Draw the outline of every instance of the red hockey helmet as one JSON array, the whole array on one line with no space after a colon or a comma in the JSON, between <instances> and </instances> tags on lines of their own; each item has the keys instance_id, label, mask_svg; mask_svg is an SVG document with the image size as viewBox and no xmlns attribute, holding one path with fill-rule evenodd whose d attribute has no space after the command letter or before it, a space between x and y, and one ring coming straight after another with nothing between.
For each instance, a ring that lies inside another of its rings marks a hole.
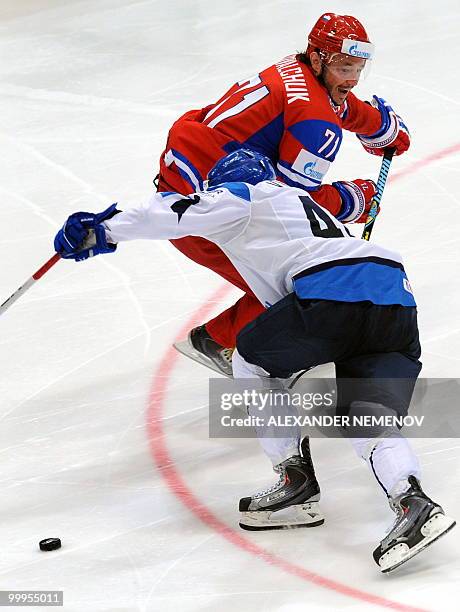
<instances>
[{"instance_id":1,"label":"red hockey helmet","mask_svg":"<svg viewBox=\"0 0 460 612\"><path fill-rule=\"evenodd\" d=\"M333 13L326 13L321 16L313 27L308 37L307 55L318 49L328 56L334 53L342 53L367 60L373 57L374 47L370 41L364 26L354 17L346 15L340 15Z\"/></svg>"}]
</instances>

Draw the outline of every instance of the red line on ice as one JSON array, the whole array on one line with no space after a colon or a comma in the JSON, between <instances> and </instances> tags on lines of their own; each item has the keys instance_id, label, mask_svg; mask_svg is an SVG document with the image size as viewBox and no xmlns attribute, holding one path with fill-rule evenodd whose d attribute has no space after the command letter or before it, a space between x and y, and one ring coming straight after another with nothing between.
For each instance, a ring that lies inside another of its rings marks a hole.
<instances>
[{"instance_id":1,"label":"red line on ice","mask_svg":"<svg viewBox=\"0 0 460 612\"><path fill-rule=\"evenodd\" d=\"M414 162L410 164L406 167L400 170L394 171L388 179L392 181L402 178L419 170L426 166L458 152L460 152L460 143L458 143L433 153L422 159Z\"/></svg>"},{"instance_id":2,"label":"red line on ice","mask_svg":"<svg viewBox=\"0 0 460 612\"><path fill-rule=\"evenodd\" d=\"M231 543L245 552L253 555L271 565L316 585L367 603L403 612L423 612L422 609L397 603L332 580L283 559L251 541L224 523L196 496L182 478L168 449L162 420L169 382L179 354L173 347L168 347L155 373L150 392L147 425L150 448L156 465L162 477L175 497L193 514L203 523ZM209 301L199 308L178 333L177 338L184 338L189 329L204 319L221 299L233 288L229 285L223 285L210 297Z\"/></svg>"},{"instance_id":3,"label":"red line on ice","mask_svg":"<svg viewBox=\"0 0 460 612\"><path fill-rule=\"evenodd\" d=\"M179 355L173 347L169 347L164 354L161 361L154 374L149 397L147 428L151 453L160 474L175 497L197 518L208 527L241 550L262 560L268 564L315 585L354 599L385 608L402 612L424 612L424 609L418 608L400 603L357 589L315 573L288 561L264 549L221 521L192 491L182 478L168 449L162 421L168 386L175 365ZM190 318L179 332L176 338L183 338L192 327L206 318L214 308L215 302L219 302L233 288L229 285L222 285ZM460 143L432 154L391 175L391 179L396 180L412 173L434 162L460 151Z\"/></svg>"}]
</instances>

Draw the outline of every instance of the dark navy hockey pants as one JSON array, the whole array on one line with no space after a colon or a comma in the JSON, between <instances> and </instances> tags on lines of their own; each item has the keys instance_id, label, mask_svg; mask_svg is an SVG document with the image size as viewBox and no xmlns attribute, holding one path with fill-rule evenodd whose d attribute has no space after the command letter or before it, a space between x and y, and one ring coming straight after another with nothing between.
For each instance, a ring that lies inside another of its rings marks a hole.
<instances>
[{"instance_id":1,"label":"dark navy hockey pants","mask_svg":"<svg viewBox=\"0 0 460 612\"><path fill-rule=\"evenodd\" d=\"M381 306L366 302L343 302L320 300L302 300L292 293L271 307L242 329L237 338L237 348L242 357L250 363L260 366L275 377L286 378L292 373L330 362L335 363L338 395L338 414L345 414L351 402L356 400L381 403L403 416L407 413L416 380L421 368L419 359L421 352L418 333L416 308L397 305ZM351 378L355 382L351 385L347 384Z\"/></svg>"}]
</instances>

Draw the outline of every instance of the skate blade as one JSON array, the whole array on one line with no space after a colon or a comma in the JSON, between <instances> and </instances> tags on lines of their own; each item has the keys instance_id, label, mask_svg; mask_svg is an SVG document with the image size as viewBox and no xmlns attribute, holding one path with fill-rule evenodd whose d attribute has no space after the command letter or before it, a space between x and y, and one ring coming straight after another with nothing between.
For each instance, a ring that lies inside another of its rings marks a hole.
<instances>
[{"instance_id":1,"label":"skate blade","mask_svg":"<svg viewBox=\"0 0 460 612\"><path fill-rule=\"evenodd\" d=\"M324 517L319 507L318 502L313 502L291 506L287 508L276 511L256 511L242 512L239 526L245 530L255 531L283 529L288 529L318 526L324 524Z\"/></svg>"},{"instance_id":2,"label":"skate blade","mask_svg":"<svg viewBox=\"0 0 460 612\"><path fill-rule=\"evenodd\" d=\"M195 349L188 340L189 339L173 343L173 347L179 352L185 356L202 365L210 369L219 374L227 377L232 378L231 376L220 369L218 367L214 362Z\"/></svg>"},{"instance_id":3,"label":"skate blade","mask_svg":"<svg viewBox=\"0 0 460 612\"><path fill-rule=\"evenodd\" d=\"M429 519L421 528L421 532L424 537L420 542L410 549L405 543L398 543L390 549L380 558L379 563L382 573L388 573L396 569L422 551L441 537L449 532L456 524L455 520L441 513L437 513Z\"/></svg>"}]
</instances>

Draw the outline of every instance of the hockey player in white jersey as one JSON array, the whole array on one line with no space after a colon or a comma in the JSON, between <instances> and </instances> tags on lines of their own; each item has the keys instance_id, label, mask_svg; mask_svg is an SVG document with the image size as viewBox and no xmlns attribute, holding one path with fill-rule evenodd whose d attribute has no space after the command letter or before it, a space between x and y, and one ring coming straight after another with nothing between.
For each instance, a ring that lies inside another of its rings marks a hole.
<instances>
[{"instance_id":1,"label":"hockey player in white jersey","mask_svg":"<svg viewBox=\"0 0 460 612\"><path fill-rule=\"evenodd\" d=\"M240 332L233 360L234 378L282 379L299 370L334 361L340 398L340 379L366 380L366 384L358 385L350 398L344 391L341 409L352 415L404 415L408 409L415 382L421 368L415 301L399 253L353 237L344 225L317 204L303 191L277 182L270 161L259 154L239 150L220 161L210 173L208 190L185 197L176 193L154 193L147 203L121 212L113 205L100 214L74 213L55 237L55 249L64 257L79 261L99 254L113 252L120 242L138 239L174 239L190 235L206 237L223 250L267 310ZM397 515L393 527L374 552L375 561L385 573L404 563L453 527L456 521L446 516L442 508L425 495L420 486L420 465L408 442L395 427L380 437L364 429L359 437L349 436L358 456L365 460ZM240 500L241 526L247 529L276 529L295 526L315 526L324 522L319 506L320 491L312 463L308 439L300 440L300 431L296 430L286 438L258 437L280 479L270 489ZM395 384L396 379L403 379L405 384Z\"/></svg>"}]
</instances>

